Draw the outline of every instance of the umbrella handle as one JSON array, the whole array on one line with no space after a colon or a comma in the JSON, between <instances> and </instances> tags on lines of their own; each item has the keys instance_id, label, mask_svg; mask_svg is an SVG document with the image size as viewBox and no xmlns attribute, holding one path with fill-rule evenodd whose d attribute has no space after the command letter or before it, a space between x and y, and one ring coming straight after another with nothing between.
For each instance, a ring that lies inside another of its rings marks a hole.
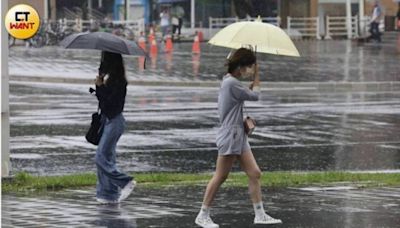
<instances>
[{"instance_id":1,"label":"umbrella handle","mask_svg":"<svg viewBox=\"0 0 400 228\"><path fill-rule=\"evenodd\" d=\"M254 52L256 61L257 63L257 45L255 45L255 49Z\"/></svg>"},{"instance_id":2,"label":"umbrella handle","mask_svg":"<svg viewBox=\"0 0 400 228\"><path fill-rule=\"evenodd\" d=\"M256 62L256 68L258 68L259 67L257 61L257 45L255 45L254 52L254 54ZM255 76L253 79L253 83L255 80ZM257 74L259 74L258 69L257 70Z\"/></svg>"}]
</instances>

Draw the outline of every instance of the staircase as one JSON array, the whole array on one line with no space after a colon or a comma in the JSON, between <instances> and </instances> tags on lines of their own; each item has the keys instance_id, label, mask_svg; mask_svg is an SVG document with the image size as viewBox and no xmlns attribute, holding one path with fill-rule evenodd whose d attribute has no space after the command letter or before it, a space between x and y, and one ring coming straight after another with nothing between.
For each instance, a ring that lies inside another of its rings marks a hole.
<instances>
[{"instance_id":1,"label":"staircase","mask_svg":"<svg viewBox=\"0 0 400 228\"><path fill-rule=\"evenodd\" d=\"M63 7L62 14L62 18L66 18L68 20L74 20L76 19L78 15L69 9L65 7Z\"/></svg>"},{"instance_id":2,"label":"staircase","mask_svg":"<svg viewBox=\"0 0 400 228\"><path fill-rule=\"evenodd\" d=\"M88 17L98 21L100 21L104 20L105 16L106 18L105 14L104 14L99 11L95 9L92 9L92 14L90 15L88 15Z\"/></svg>"}]
</instances>

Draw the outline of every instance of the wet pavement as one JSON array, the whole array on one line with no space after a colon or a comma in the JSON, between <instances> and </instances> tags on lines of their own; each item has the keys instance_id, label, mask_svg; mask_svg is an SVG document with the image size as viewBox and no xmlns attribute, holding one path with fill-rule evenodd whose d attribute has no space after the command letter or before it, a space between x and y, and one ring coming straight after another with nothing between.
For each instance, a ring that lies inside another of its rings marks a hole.
<instances>
[{"instance_id":1,"label":"wet pavement","mask_svg":"<svg viewBox=\"0 0 400 228\"><path fill-rule=\"evenodd\" d=\"M258 54L261 80L269 82L381 82L400 81L399 67L400 53L400 33L385 33L382 44L366 43L359 43L355 41L339 40L330 40L320 41L310 40L294 41L302 57L298 58ZM161 50L157 56L153 56L147 63L147 68L143 69L143 59L125 56L125 62L129 80L158 81L217 81L221 78L225 71L224 65L229 49L211 46L205 43L202 44L202 55L191 55L191 43L176 43L172 54L166 54ZM100 57L99 51L65 49L53 47L47 47L39 49L20 47L13 47L10 51L10 75L21 76L32 78L36 76L51 78L85 79L90 78L97 74Z\"/></svg>"},{"instance_id":2,"label":"wet pavement","mask_svg":"<svg viewBox=\"0 0 400 228\"><path fill-rule=\"evenodd\" d=\"M312 91L266 91L262 92L261 101L247 103L248 111L258 122L256 133L249 139L258 162L263 170L273 171L280 170L367 170L400 169L400 92L347 92L323 93ZM215 136L218 125L218 119L216 107L218 88L150 87L129 86L124 115L127 121L127 128L118 145L118 163L121 169L128 171L183 171L187 172L210 171L214 169L216 153ZM90 114L96 110L96 98L87 93L88 85L45 83L21 83L12 82L10 87L11 157L13 172L24 171L43 175L95 171L94 156L96 147L86 142L84 136L90 121Z\"/></svg>"},{"instance_id":3,"label":"wet pavement","mask_svg":"<svg viewBox=\"0 0 400 228\"><path fill-rule=\"evenodd\" d=\"M289 170L400 170L400 164L400 77L400 36L396 33L386 33L383 44L359 44L348 40L318 41L307 40L295 42L304 57L298 59L260 54L260 67L265 85L260 102L247 102L248 111L258 122L257 130L250 140L254 153L261 168L266 171ZM119 143L118 150L118 164L124 171L167 171L200 172L214 170L216 154L215 141L218 119L216 108L219 78L222 74L227 49L204 46L201 56L191 55L189 43L176 44L173 55L160 54L147 64L149 69L140 69L138 59L129 57L125 58L129 79L133 82L129 85L124 115L127 121L127 128ZM99 52L83 50L65 50L54 47L39 49L19 47L12 47L10 54L10 96L11 150L12 173L23 171L43 175L50 175L94 171L94 155L96 147L85 142L84 135L90 123L90 116L97 108L96 98L88 93L88 82L97 73ZM192 83L199 82L212 82L212 86L162 86L171 81ZM364 84L356 90L330 86L345 82ZM159 81L160 86L135 86L135 81ZM51 78L69 78L71 83L48 83ZM40 83L29 79L34 76L44 79ZM325 87L316 87L315 83L324 83ZM286 87L290 83L295 87Z\"/></svg>"},{"instance_id":4,"label":"wet pavement","mask_svg":"<svg viewBox=\"0 0 400 228\"><path fill-rule=\"evenodd\" d=\"M296 45L303 57L298 59L260 55L261 77L265 84L260 101L246 103L249 114L258 121L256 132L249 140L258 163L263 171L289 170L294 171L321 170L361 170L400 171L400 92L398 84L400 77L400 37L395 33L386 33L382 44L359 44L345 40L327 41L297 41ZM223 65L227 50L203 45L201 56L191 55L190 44L176 44L173 56L162 53L147 63L147 69L140 69L143 61L129 57L125 59L130 82L155 81L161 86L136 86L134 82L129 86L124 115L127 121L127 128L118 145L118 167L126 172L159 171L202 172L213 171L216 157L215 138L218 121L216 106L219 80L224 71ZM97 109L96 98L88 94L88 81L97 73L99 53L88 51L68 51L57 48L29 49L14 47L10 53L10 141L12 174L22 171L42 175L53 175L95 171L94 159L95 147L85 142L84 135L89 125L91 113ZM138 190L125 202L118 207L96 205L94 201L94 188L78 189L31 195L2 195L2 227L195 227L193 222L201 203L204 186L172 188L160 190L142 189L139 184ZM334 188L312 188L264 189L266 209L270 214L283 220L283 224L275 227L398 227L400 223L400 188L359 188L352 186L336 184ZM222 188L218 195L213 213L214 220L223 227L253 227L252 207L245 188ZM356 90L332 87L338 83L362 83ZM162 86L170 82L193 83L187 87ZM195 87L195 82L210 82L209 86ZM70 83L49 83L53 79ZM323 87L314 87L319 83L325 83Z\"/></svg>"},{"instance_id":5,"label":"wet pavement","mask_svg":"<svg viewBox=\"0 0 400 228\"><path fill-rule=\"evenodd\" d=\"M60 192L54 192L32 196L3 195L2 204L2 227L110 227L119 228L178 227L196 227L194 219L200 207L204 186L191 187L171 188L160 190L156 190L139 188L124 202L117 206L98 205L94 200L94 189L69 190ZM279 189L264 190L264 206L267 212L283 221L282 225L273 225L267 227L317 227L334 228L340 227L353 228L378 228L382 227L395 228L400 224L400 188L379 188L365 189L347 185L319 187ZM222 188L217 196L212 212L212 219L222 227L240 228L247 227L266 227L253 225L253 209L245 188Z\"/></svg>"}]
</instances>

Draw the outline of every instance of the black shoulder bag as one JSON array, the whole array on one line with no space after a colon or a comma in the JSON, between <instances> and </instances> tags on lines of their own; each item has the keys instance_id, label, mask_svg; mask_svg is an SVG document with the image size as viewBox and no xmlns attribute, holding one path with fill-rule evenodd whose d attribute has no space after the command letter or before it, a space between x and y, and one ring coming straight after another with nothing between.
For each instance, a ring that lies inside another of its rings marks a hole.
<instances>
[{"instance_id":1,"label":"black shoulder bag","mask_svg":"<svg viewBox=\"0 0 400 228\"><path fill-rule=\"evenodd\" d=\"M100 141L104 129L104 125L101 120L101 112L100 107L99 107L97 112L93 113L92 115L92 119L91 124L87 133L85 137L87 141L95 145L98 145Z\"/></svg>"}]
</instances>

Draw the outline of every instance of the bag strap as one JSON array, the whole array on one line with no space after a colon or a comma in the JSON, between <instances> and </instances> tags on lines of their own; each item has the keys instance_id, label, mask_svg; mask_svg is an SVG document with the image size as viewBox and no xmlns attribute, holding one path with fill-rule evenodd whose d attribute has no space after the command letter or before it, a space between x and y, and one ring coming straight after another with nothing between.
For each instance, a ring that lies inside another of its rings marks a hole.
<instances>
[{"instance_id":1,"label":"bag strap","mask_svg":"<svg viewBox=\"0 0 400 228\"><path fill-rule=\"evenodd\" d=\"M247 115L248 117L248 113L245 105L245 100L243 103L243 111L246 117Z\"/></svg>"}]
</instances>

